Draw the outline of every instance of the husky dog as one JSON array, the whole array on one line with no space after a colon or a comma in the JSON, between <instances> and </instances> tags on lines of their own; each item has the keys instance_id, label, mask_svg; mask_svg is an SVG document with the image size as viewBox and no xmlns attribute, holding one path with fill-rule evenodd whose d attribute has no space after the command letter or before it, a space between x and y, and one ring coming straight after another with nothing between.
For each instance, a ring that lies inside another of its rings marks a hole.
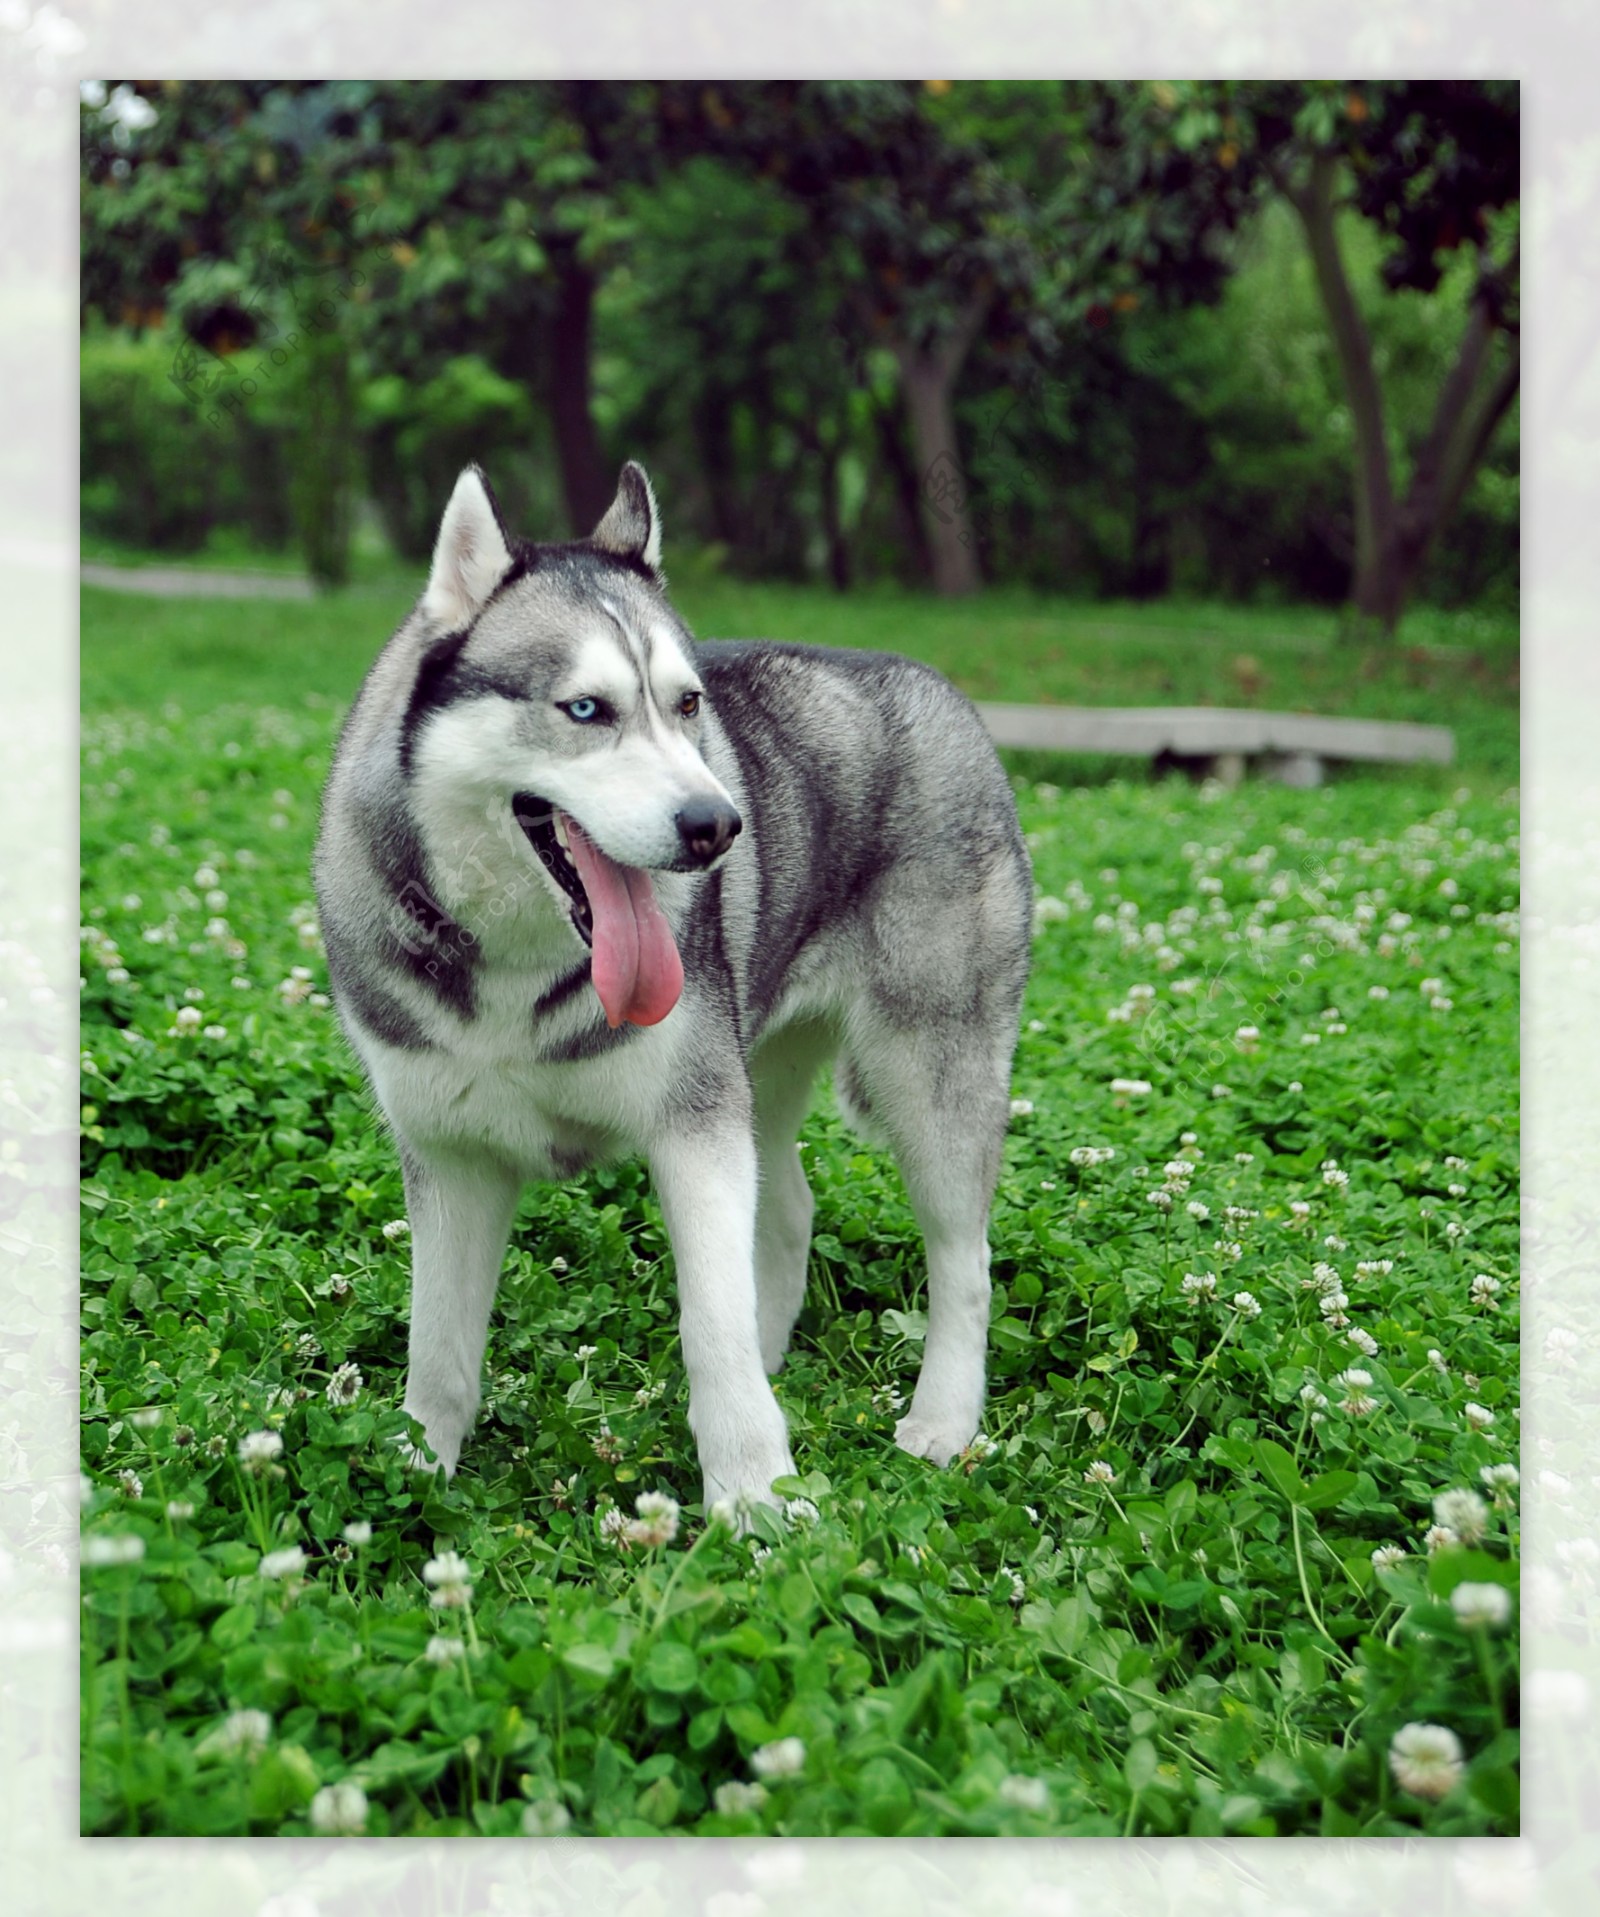
<instances>
[{"instance_id":1,"label":"husky dog","mask_svg":"<svg viewBox=\"0 0 1600 1917\"><path fill-rule=\"evenodd\" d=\"M971 1442L981 1421L989 1297L987 1215L998 1173L1029 944L1031 877L1008 784L973 707L932 669L895 657L779 643L696 643L664 594L657 507L645 472L630 461L611 505L588 540L536 546L511 537L479 469L462 472L444 515L424 595L372 666L343 730L324 800L315 876L336 1007L399 1145L414 1262L406 1406L449 1473L477 1410L489 1312L523 1183L564 1178L626 1151L646 1156L675 1254L685 1366L705 1500L764 1500L793 1467L784 1419L766 1377L780 1368L804 1292L813 1201L795 1144L818 1066L831 1059L845 1111L894 1150L927 1245L929 1319L923 1368L897 1444L942 1465Z\"/></svg>"}]
</instances>

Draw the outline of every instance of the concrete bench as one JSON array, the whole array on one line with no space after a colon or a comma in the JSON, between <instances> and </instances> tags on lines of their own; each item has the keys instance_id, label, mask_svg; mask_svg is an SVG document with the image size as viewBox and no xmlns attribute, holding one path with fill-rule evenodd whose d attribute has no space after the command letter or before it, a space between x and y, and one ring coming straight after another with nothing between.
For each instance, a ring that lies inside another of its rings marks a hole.
<instances>
[{"instance_id":1,"label":"concrete bench","mask_svg":"<svg viewBox=\"0 0 1600 1917\"><path fill-rule=\"evenodd\" d=\"M977 707L996 745L1080 754L1128 755L1149 759L1157 770L1175 769L1238 784L1250 766L1283 783L1304 788L1322 784L1329 762L1452 764L1455 738L1449 728L1423 724L1215 707L1129 708L983 704Z\"/></svg>"}]
</instances>

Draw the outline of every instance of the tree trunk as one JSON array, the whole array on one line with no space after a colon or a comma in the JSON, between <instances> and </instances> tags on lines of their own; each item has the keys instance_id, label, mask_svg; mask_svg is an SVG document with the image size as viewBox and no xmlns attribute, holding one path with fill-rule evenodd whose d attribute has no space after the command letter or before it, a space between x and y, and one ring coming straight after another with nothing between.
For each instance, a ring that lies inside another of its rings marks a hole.
<instances>
[{"instance_id":1,"label":"tree trunk","mask_svg":"<svg viewBox=\"0 0 1600 1917\"><path fill-rule=\"evenodd\" d=\"M893 482L896 517L910 562L912 578L925 578L931 574L932 562L921 521L916 470L909 455L897 415L893 408L874 403L873 416L884 464Z\"/></svg>"},{"instance_id":2,"label":"tree trunk","mask_svg":"<svg viewBox=\"0 0 1600 1917\"><path fill-rule=\"evenodd\" d=\"M1358 614L1378 621L1387 632L1397 619L1401 595L1397 553L1394 546L1395 506L1381 390L1374 365L1370 338L1351 289L1337 243L1333 194L1336 160L1329 153L1314 154L1305 180L1287 194L1303 225L1351 411L1356 444L1354 495L1356 550L1352 601Z\"/></svg>"},{"instance_id":3,"label":"tree trunk","mask_svg":"<svg viewBox=\"0 0 1600 1917\"><path fill-rule=\"evenodd\" d=\"M902 342L897 351L914 460L920 476L919 505L935 590L944 597L971 594L982 588L976 538L968 508L966 482L959 455L953 411L953 393L957 375L987 310L987 298L976 298L966 306L953 332L927 348Z\"/></svg>"},{"instance_id":4,"label":"tree trunk","mask_svg":"<svg viewBox=\"0 0 1600 1917\"><path fill-rule=\"evenodd\" d=\"M848 591L852 582L849 549L839 505L838 486L839 449L835 446L819 449L819 480L822 516L828 551L830 579L834 589L840 592Z\"/></svg>"},{"instance_id":5,"label":"tree trunk","mask_svg":"<svg viewBox=\"0 0 1600 1917\"><path fill-rule=\"evenodd\" d=\"M348 583L356 446L354 394L348 345L339 332L331 330L312 333L304 349L301 417L295 434L290 486L290 505L308 572L320 585L341 586Z\"/></svg>"},{"instance_id":6,"label":"tree trunk","mask_svg":"<svg viewBox=\"0 0 1600 1917\"><path fill-rule=\"evenodd\" d=\"M556 302L550 329L546 397L555 437L569 519L575 537L583 538L594 528L610 505L615 489L615 474L610 473L595 430L590 401L592 311L595 277L577 258L574 244L557 242L550 247L556 274Z\"/></svg>"},{"instance_id":7,"label":"tree trunk","mask_svg":"<svg viewBox=\"0 0 1600 1917\"><path fill-rule=\"evenodd\" d=\"M1355 493L1356 552L1350 604L1359 619L1392 636L1437 535L1461 500L1519 386L1520 357L1514 338L1508 362L1484 384L1496 331L1495 307L1487 277L1474 293L1454 364L1440 388L1428 434L1417 452L1403 502L1397 502L1385 432L1382 399L1368 334L1352 294L1337 245L1332 191L1335 163L1332 155L1318 154L1303 184L1283 188L1304 226L1351 409L1356 438Z\"/></svg>"}]
</instances>

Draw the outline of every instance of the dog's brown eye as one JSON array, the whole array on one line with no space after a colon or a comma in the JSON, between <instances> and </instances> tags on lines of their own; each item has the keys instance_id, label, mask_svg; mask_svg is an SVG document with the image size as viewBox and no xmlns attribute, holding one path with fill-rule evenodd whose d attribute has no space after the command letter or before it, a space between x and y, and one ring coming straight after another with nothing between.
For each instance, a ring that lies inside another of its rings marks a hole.
<instances>
[{"instance_id":1,"label":"dog's brown eye","mask_svg":"<svg viewBox=\"0 0 1600 1917\"><path fill-rule=\"evenodd\" d=\"M678 701L678 709L681 715L687 718L693 718L698 712L701 700L701 694L696 691L688 691Z\"/></svg>"}]
</instances>

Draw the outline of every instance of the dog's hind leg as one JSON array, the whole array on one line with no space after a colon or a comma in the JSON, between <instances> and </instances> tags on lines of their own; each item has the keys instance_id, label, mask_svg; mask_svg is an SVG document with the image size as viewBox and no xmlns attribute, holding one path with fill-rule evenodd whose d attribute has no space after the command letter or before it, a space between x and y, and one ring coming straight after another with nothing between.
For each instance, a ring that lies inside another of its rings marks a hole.
<instances>
[{"instance_id":1,"label":"dog's hind leg","mask_svg":"<svg viewBox=\"0 0 1600 1917\"><path fill-rule=\"evenodd\" d=\"M965 1033L932 1031L895 1037L883 1033L871 1047L852 1045L852 1076L873 1127L885 1136L897 1158L910 1202L924 1236L928 1270L927 1332L922 1366L908 1414L896 1425L896 1443L904 1450L943 1465L973 1441L982 1420L990 1295L987 1225L1008 1115L1008 1044L1002 1057L990 1058L988 1046Z\"/></svg>"},{"instance_id":2,"label":"dog's hind leg","mask_svg":"<svg viewBox=\"0 0 1600 1917\"><path fill-rule=\"evenodd\" d=\"M804 1296L814 1201L797 1147L797 1135L807 1112L817 1068L837 1041L826 1027L810 1023L792 1025L765 1041L751 1060L759 1182L755 1250L758 1333L763 1366L769 1375L780 1370Z\"/></svg>"},{"instance_id":3,"label":"dog's hind leg","mask_svg":"<svg viewBox=\"0 0 1600 1917\"><path fill-rule=\"evenodd\" d=\"M408 1375L403 1408L424 1425L428 1443L447 1475L454 1473L463 1441L477 1411L489 1317L522 1181L513 1173L489 1160L418 1155L410 1146L401 1147L413 1262Z\"/></svg>"}]
</instances>

